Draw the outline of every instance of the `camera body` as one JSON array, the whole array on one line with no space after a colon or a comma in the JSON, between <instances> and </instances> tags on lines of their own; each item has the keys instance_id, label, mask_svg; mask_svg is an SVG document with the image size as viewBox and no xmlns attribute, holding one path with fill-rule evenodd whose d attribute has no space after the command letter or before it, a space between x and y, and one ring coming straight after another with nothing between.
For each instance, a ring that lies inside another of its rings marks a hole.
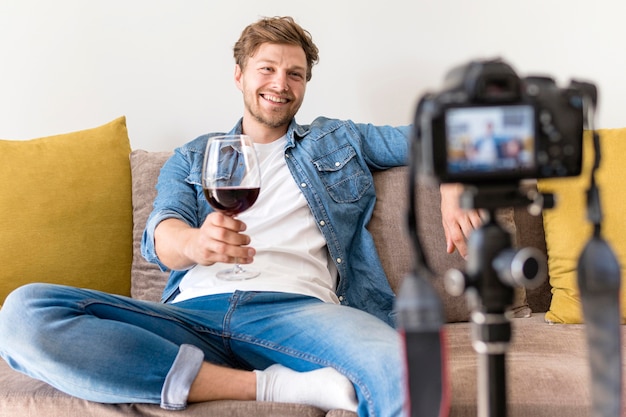
<instances>
[{"instance_id":1,"label":"camera body","mask_svg":"<svg viewBox=\"0 0 626 417\"><path fill-rule=\"evenodd\" d=\"M422 97L417 109L414 126L419 145L415 150L422 155L416 155L424 174L441 182L453 182L477 185L516 184L522 179L575 176L580 174L582 167L582 147L584 112L584 96L589 95L595 104L596 88L590 83L572 82L568 88L558 88L554 80L548 77L534 77L520 78L511 66L499 59L483 61L473 61L450 71L446 77L442 91Z\"/></svg>"}]
</instances>

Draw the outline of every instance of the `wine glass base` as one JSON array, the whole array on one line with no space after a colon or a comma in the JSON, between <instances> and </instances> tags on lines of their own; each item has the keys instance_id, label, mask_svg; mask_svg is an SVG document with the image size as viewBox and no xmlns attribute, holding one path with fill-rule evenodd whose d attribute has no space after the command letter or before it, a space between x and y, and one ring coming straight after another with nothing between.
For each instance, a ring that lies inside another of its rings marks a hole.
<instances>
[{"instance_id":1,"label":"wine glass base","mask_svg":"<svg viewBox=\"0 0 626 417\"><path fill-rule=\"evenodd\" d=\"M220 271L216 274L217 278L227 281L241 281L251 279L256 277L260 275L260 272L254 269L245 269L238 265L233 268L229 269Z\"/></svg>"}]
</instances>

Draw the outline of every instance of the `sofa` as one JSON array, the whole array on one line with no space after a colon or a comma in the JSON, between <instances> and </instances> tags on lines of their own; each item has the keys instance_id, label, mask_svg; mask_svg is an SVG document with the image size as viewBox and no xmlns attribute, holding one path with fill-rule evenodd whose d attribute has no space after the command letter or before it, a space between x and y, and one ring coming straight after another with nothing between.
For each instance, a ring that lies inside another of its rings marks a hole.
<instances>
[{"instance_id":1,"label":"sofa","mask_svg":"<svg viewBox=\"0 0 626 417\"><path fill-rule=\"evenodd\" d=\"M143 260L139 252L141 234L153 200L159 169L171 153L131 150L125 118L121 117L102 126L28 141L0 140L0 184L2 191L0 231L4 239L1 244L0 304L12 289L27 282L41 281L88 287L158 302L167 274ZM509 311L513 337L506 353L508 415L512 417L590 416L591 389L585 330L575 287L569 282L579 248L590 233L580 213L563 223L575 204L563 198L562 213L558 207L539 216L531 216L525 207L505 208L498 213L498 219L510 233L516 247L536 247L548 256L550 278L534 290L518 288ZM234 401L220 401L192 404L184 411L170 412L148 404L98 404L71 397L46 384L13 371L4 361L0 361L0 417L33 416L59 417L114 416L323 416L346 417L356 415L343 409L326 412L306 405ZM477 355L471 344L468 302L464 296L452 296L445 291L442 277L450 268L463 269L465 262L458 254L447 254L441 220L438 187L420 181L415 192L418 197L418 224L426 258L436 277L433 284L444 305L445 318L446 361L451 392L450 416L477 416ZM369 228L374 238L392 287L395 291L412 265L411 252L406 231L407 167L373 173L378 199ZM599 182L605 189L606 231L623 267L626 256L623 239L624 225L615 209L626 202L624 176L600 171ZM610 139L602 142L612 150L606 153L607 170L620 169L619 154L626 152L626 130L615 129L604 132ZM576 199L586 184L584 178L540 181L538 185L543 192L553 190ZM554 297L565 299L555 306ZM585 156L585 167L591 161Z\"/></svg>"}]
</instances>

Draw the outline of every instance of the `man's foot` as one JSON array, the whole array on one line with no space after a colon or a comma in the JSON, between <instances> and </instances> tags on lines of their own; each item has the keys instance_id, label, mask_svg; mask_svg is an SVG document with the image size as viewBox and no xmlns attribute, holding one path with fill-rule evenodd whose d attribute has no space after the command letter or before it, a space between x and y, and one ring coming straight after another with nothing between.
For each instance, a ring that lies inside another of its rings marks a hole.
<instances>
[{"instance_id":1,"label":"man's foot","mask_svg":"<svg viewBox=\"0 0 626 417\"><path fill-rule=\"evenodd\" d=\"M325 411L336 409L342 409L356 411L358 403L353 385L348 379L333 368L323 368L307 372L297 372L276 363L263 371L255 371L257 378L257 401L286 402L313 405Z\"/></svg>"}]
</instances>

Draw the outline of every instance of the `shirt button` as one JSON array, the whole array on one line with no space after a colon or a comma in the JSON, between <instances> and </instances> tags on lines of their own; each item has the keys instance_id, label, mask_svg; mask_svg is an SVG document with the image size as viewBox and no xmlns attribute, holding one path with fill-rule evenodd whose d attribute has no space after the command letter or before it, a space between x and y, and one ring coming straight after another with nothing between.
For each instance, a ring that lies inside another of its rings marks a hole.
<instances>
[{"instance_id":1,"label":"shirt button","mask_svg":"<svg viewBox=\"0 0 626 417\"><path fill-rule=\"evenodd\" d=\"M340 302L343 302L344 301L344 297L343 296L339 296L338 298Z\"/></svg>"},{"instance_id":2,"label":"shirt button","mask_svg":"<svg viewBox=\"0 0 626 417\"><path fill-rule=\"evenodd\" d=\"M306 183L302 183L299 185L303 188L306 188L307 184L306 186Z\"/></svg>"},{"instance_id":3,"label":"shirt button","mask_svg":"<svg viewBox=\"0 0 626 417\"><path fill-rule=\"evenodd\" d=\"M323 220L319 222L320 226L325 226L325 220L324 222Z\"/></svg>"},{"instance_id":4,"label":"shirt button","mask_svg":"<svg viewBox=\"0 0 626 417\"><path fill-rule=\"evenodd\" d=\"M339 265L340 264L342 263L342 259L341 258L337 258L336 261Z\"/></svg>"},{"instance_id":5,"label":"shirt button","mask_svg":"<svg viewBox=\"0 0 626 417\"><path fill-rule=\"evenodd\" d=\"M342 164L339 162L335 162L335 166L338 167Z\"/></svg>"}]
</instances>

